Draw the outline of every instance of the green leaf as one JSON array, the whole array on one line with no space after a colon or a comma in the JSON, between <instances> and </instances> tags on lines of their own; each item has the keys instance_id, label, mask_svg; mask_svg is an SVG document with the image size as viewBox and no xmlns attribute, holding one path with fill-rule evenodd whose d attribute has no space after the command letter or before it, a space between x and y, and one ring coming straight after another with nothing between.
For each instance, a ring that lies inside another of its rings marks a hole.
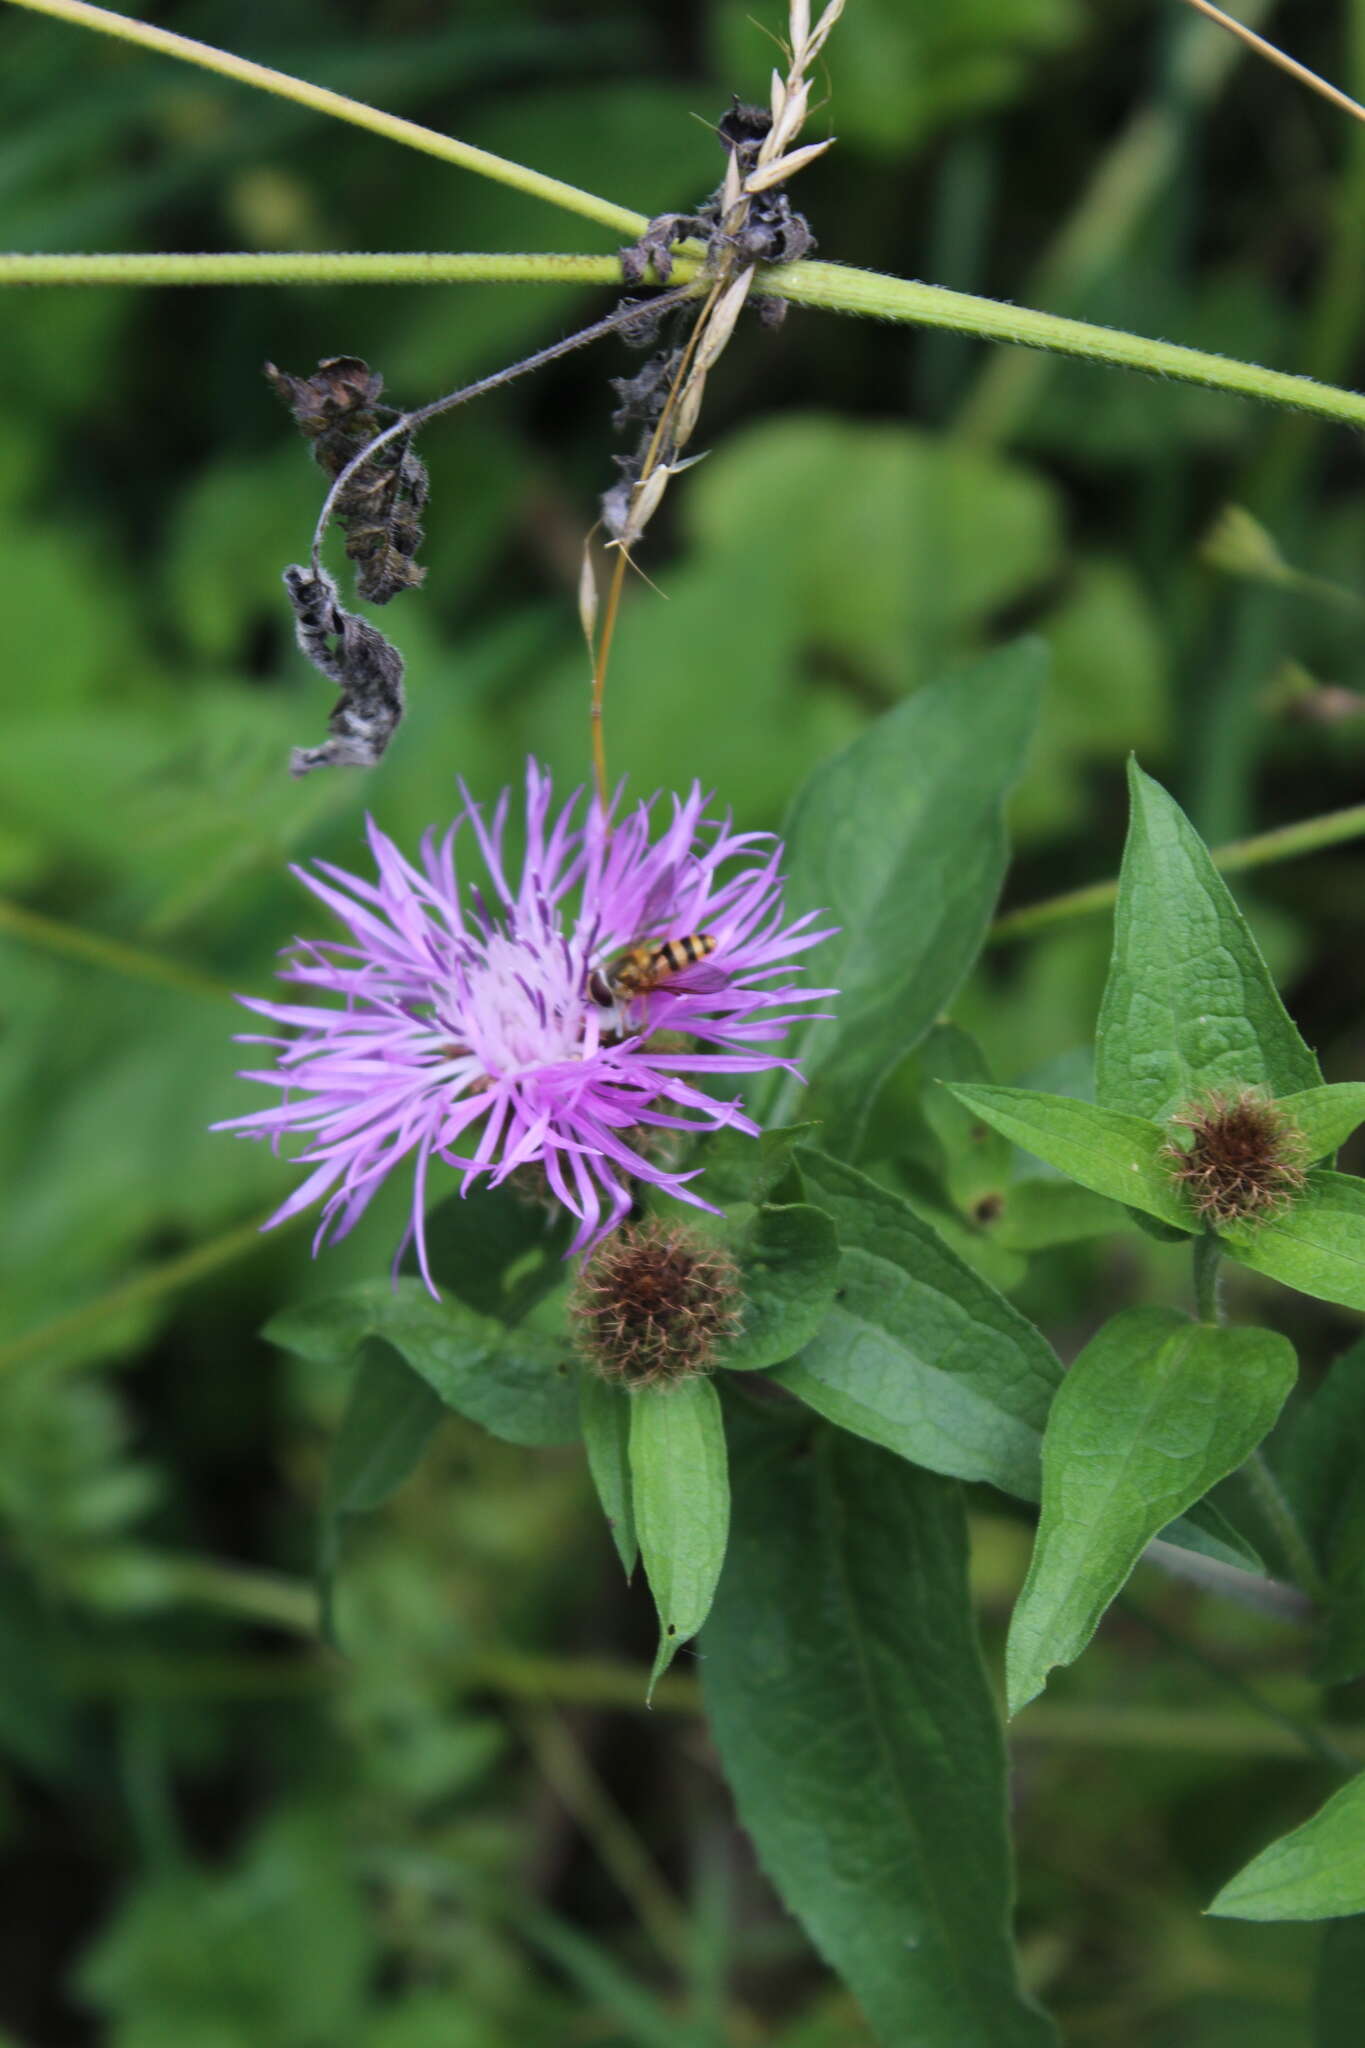
<instances>
[{"instance_id":1,"label":"green leaf","mask_svg":"<svg viewBox=\"0 0 1365 2048\"><path fill-rule=\"evenodd\" d=\"M725 1128L706 1139L699 1157L704 1169L702 1190L707 1198L723 1208L742 1203L760 1204L770 1200L790 1172L794 1145L814 1136L819 1127L812 1122L762 1129L757 1139L732 1128Z\"/></svg>"},{"instance_id":2,"label":"green leaf","mask_svg":"<svg viewBox=\"0 0 1365 2048\"><path fill-rule=\"evenodd\" d=\"M1042 1513L1030 1568L1011 1621L1006 1660L1010 1713L1040 1693L1052 1668L1073 1661L1089 1641L1106 1607L1121 1589L1147 1543L1241 1463L1269 1431L1294 1381L1296 1360L1288 1340L1271 1332L1197 1324L1168 1308L1123 1311L1095 1336L1072 1365L1053 1403L1043 1445Z\"/></svg>"},{"instance_id":3,"label":"green leaf","mask_svg":"<svg viewBox=\"0 0 1365 2048\"><path fill-rule=\"evenodd\" d=\"M754 1370L770 1367L792 1357L816 1334L832 1303L839 1275L839 1248L834 1224L825 1212L806 1203L761 1207L735 1247L741 1266L744 1293L743 1320L737 1335L718 1351L717 1365L730 1370Z\"/></svg>"},{"instance_id":4,"label":"green leaf","mask_svg":"<svg viewBox=\"0 0 1365 2048\"><path fill-rule=\"evenodd\" d=\"M965 1517L958 1488L838 1432L789 1430L736 1417L735 1527L719 1593L702 1641L701 1675L713 1734L742 1820L770 1877L827 1962L845 1979L887 2048L918 2042L962 2048L1047 2048L1053 2030L1019 1991L1009 1933L1012 1887L1005 1813L1005 1771L997 1716L982 1665L967 1582Z\"/></svg>"},{"instance_id":5,"label":"green leaf","mask_svg":"<svg viewBox=\"0 0 1365 2048\"><path fill-rule=\"evenodd\" d=\"M397 1352L380 1340L368 1339L362 1344L345 1410L331 1447L323 1505L317 1571L322 1634L337 1648L333 1590L342 1552L342 1524L345 1516L377 1509L411 1475L447 1409L421 1376L414 1372Z\"/></svg>"},{"instance_id":6,"label":"green leaf","mask_svg":"<svg viewBox=\"0 0 1365 2048\"><path fill-rule=\"evenodd\" d=\"M965 1214L972 1216L982 1199L1000 1198L1012 1175L1012 1154L1009 1144L937 1082L991 1083L991 1076L980 1048L966 1032L951 1024L935 1024L918 1050L916 1061L921 1079L923 1113L946 1158L946 1186L954 1205Z\"/></svg>"},{"instance_id":7,"label":"green leaf","mask_svg":"<svg viewBox=\"0 0 1365 2048\"><path fill-rule=\"evenodd\" d=\"M1326 1378L1309 1399L1294 1410L1274 1449L1276 1474L1315 1557L1327 1591L1312 1674L1318 1683L1345 1683L1365 1672L1365 1338L1335 1360Z\"/></svg>"},{"instance_id":8,"label":"green leaf","mask_svg":"<svg viewBox=\"0 0 1365 2048\"><path fill-rule=\"evenodd\" d=\"M1307 1146L1307 1159L1316 1162L1332 1155L1365 1120L1365 1083L1341 1083L1324 1085L1281 1098L1276 1106L1300 1132Z\"/></svg>"},{"instance_id":9,"label":"green leaf","mask_svg":"<svg viewBox=\"0 0 1365 2048\"><path fill-rule=\"evenodd\" d=\"M1319 1168L1308 1175L1304 1188L1284 1210L1252 1224L1224 1228L1219 1237L1238 1262L1309 1295L1365 1311L1365 1180Z\"/></svg>"},{"instance_id":10,"label":"green leaf","mask_svg":"<svg viewBox=\"0 0 1365 2048\"><path fill-rule=\"evenodd\" d=\"M1097 1194L1150 1214L1177 1228L1189 1231L1193 1226L1188 1206L1180 1197L1161 1155L1169 1134L1154 1122L1066 1097L1021 1089L955 1084L950 1091L993 1128Z\"/></svg>"},{"instance_id":11,"label":"green leaf","mask_svg":"<svg viewBox=\"0 0 1365 2048\"><path fill-rule=\"evenodd\" d=\"M475 1312L514 1324L563 1278L562 1256L568 1239L567 1225L506 1187L478 1188L466 1196L454 1195L438 1204L425 1220L429 1264L438 1287L450 1291Z\"/></svg>"},{"instance_id":12,"label":"green leaf","mask_svg":"<svg viewBox=\"0 0 1365 2048\"><path fill-rule=\"evenodd\" d=\"M1127 1223L1126 1212L1074 1182L1040 1177L1023 1179L1010 1185L1001 1214L991 1229L991 1235L1004 1249L1028 1254L1110 1233Z\"/></svg>"},{"instance_id":13,"label":"green leaf","mask_svg":"<svg viewBox=\"0 0 1365 2048\"><path fill-rule=\"evenodd\" d=\"M1354 1916L1333 1920L1324 1929L1313 2003L1313 2048L1358 2048L1362 2013L1365 2009L1365 1917Z\"/></svg>"},{"instance_id":14,"label":"green leaf","mask_svg":"<svg viewBox=\"0 0 1365 2048\"><path fill-rule=\"evenodd\" d=\"M696 1377L671 1386L641 1388L631 1395L629 1458L635 1521L640 1548L660 1622L660 1642L651 1677L650 1690L670 1664L678 1648L699 1630L710 1608L725 1555L730 1506L724 1426L715 1387L708 1378Z\"/></svg>"},{"instance_id":15,"label":"green leaf","mask_svg":"<svg viewBox=\"0 0 1365 2048\"><path fill-rule=\"evenodd\" d=\"M840 990L833 1020L811 1022L798 1037L797 1052L813 1088L812 1103L839 1129L843 1150L852 1150L880 1083L947 1005L979 951L1003 875L1006 853L1003 800L1018 776L1036 714L1046 655L1041 644L1024 640L922 688L816 771L798 795L787 821L788 901L797 910L820 909L839 930L812 955L811 978ZM799 1100L799 1084L789 1077L779 1088L774 1116L784 1117Z\"/></svg>"},{"instance_id":16,"label":"green leaf","mask_svg":"<svg viewBox=\"0 0 1365 2048\"><path fill-rule=\"evenodd\" d=\"M413 1371L390 1345L370 1339L363 1345L346 1407L331 1448L325 1494L327 1512L333 1516L368 1511L381 1506L412 1473L446 1411L445 1406L423 1378Z\"/></svg>"},{"instance_id":17,"label":"green leaf","mask_svg":"<svg viewBox=\"0 0 1365 2048\"><path fill-rule=\"evenodd\" d=\"M903 1199L840 1162L802 1147L797 1159L811 1196L833 1218L842 1245L838 1295L820 1330L799 1358L774 1374L778 1381L827 1419L912 1461L956 1477L986 1481L1026 1498L1037 1498L1041 1433L1062 1369L1046 1340L1016 1309L944 1246Z\"/></svg>"},{"instance_id":18,"label":"green leaf","mask_svg":"<svg viewBox=\"0 0 1365 2048\"><path fill-rule=\"evenodd\" d=\"M590 1472L616 1549L628 1579L632 1574L639 1553L631 1495L629 1444L631 1425L631 1396L623 1387L612 1385L593 1372L584 1371L580 1381L580 1412L582 1433Z\"/></svg>"},{"instance_id":19,"label":"green leaf","mask_svg":"<svg viewBox=\"0 0 1365 2048\"><path fill-rule=\"evenodd\" d=\"M1303 1825L1268 1846L1224 1886L1208 1909L1212 1915L1256 1921L1313 1920L1365 1913L1365 1776L1363 1772L1341 1788Z\"/></svg>"},{"instance_id":20,"label":"green leaf","mask_svg":"<svg viewBox=\"0 0 1365 2048\"><path fill-rule=\"evenodd\" d=\"M1097 1097L1104 1107L1157 1121L1209 1091L1254 1088L1279 1096L1316 1088L1322 1080L1317 1064L1284 1009L1253 936L1200 839L1168 793L1130 762L1131 819L1115 914L1113 954L1096 1036Z\"/></svg>"},{"instance_id":21,"label":"green leaf","mask_svg":"<svg viewBox=\"0 0 1365 2048\"><path fill-rule=\"evenodd\" d=\"M434 1301L420 1281L401 1278L395 1285L379 1280L360 1283L342 1294L285 1311L265 1326L268 1339L314 1362L329 1363L349 1357L367 1336L382 1337L424 1378L443 1403L502 1438L525 1446L574 1442L579 1434L577 1378L565 1342L530 1329L510 1329L453 1301Z\"/></svg>"}]
</instances>

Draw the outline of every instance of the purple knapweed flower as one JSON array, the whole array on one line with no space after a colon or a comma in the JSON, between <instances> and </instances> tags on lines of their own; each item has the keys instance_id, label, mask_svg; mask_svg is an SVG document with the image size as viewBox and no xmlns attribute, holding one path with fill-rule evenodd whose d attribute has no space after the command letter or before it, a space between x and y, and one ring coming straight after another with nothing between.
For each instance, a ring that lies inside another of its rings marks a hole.
<instances>
[{"instance_id":1,"label":"purple knapweed flower","mask_svg":"<svg viewBox=\"0 0 1365 2048\"><path fill-rule=\"evenodd\" d=\"M338 1002L241 1001L293 1035L245 1039L277 1048L274 1066L245 1075L282 1091L281 1103L217 1126L257 1138L305 1137L300 1159L314 1169L270 1221L273 1225L326 1198L314 1248L352 1228L383 1179L410 1155L415 1165L411 1219L398 1256L415 1239L419 1268L432 1292L422 1225L431 1158L463 1171L462 1192L484 1176L493 1186L524 1165L539 1163L553 1196L577 1219L573 1250L594 1244L628 1214L632 1178L704 1209L712 1206L641 1146L649 1127L698 1132L730 1127L758 1135L744 1109L695 1085L714 1076L793 1066L775 1046L824 991L798 987L791 960L826 936L810 914L784 922L780 842L703 818L705 800L696 784L651 845L651 804L616 817L577 794L553 817L551 778L528 763L524 855L519 877L510 873L503 845L510 793L504 791L489 821L463 788L464 810L439 842L428 832L415 866L370 822L377 881L364 880L324 863L294 873L348 928L347 942L296 943L281 976ZM637 988L611 971L624 949L704 938L705 958L672 972L681 947ZM456 860L461 837L481 876L461 883Z\"/></svg>"}]
</instances>

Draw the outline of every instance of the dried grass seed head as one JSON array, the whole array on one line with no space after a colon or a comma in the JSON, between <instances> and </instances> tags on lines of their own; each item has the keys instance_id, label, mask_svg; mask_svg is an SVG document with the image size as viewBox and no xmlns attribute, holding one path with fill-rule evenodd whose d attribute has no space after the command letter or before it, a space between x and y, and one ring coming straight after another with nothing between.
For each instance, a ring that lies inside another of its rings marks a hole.
<instances>
[{"instance_id":1,"label":"dried grass seed head","mask_svg":"<svg viewBox=\"0 0 1365 2048\"><path fill-rule=\"evenodd\" d=\"M738 1266L726 1250L688 1227L654 1220L625 1226L598 1246L583 1264L569 1304L579 1352L600 1377L634 1387L673 1383L711 1370L721 1343L738 1328L742 1299Z\"/></svg>"},{"instance_id":2,"label":"dried grass seed head","mask_svg":"<svg viewBox=\"0 0 1365 2048\"><path fill-rule=\"evenodd\" d=\"M1273 1100L1250 1088L1232 1095L1215 1091L1183 1107L1170 1121L1191 1135L1187 1144L1174 1137L1162 1150L1174 1181L1185 1192L1199 1218L1212 1229L1263 1219L1287 1207L1306 1182L1307 1148L1301 1132Z\"/></svg>"}]
</instances>

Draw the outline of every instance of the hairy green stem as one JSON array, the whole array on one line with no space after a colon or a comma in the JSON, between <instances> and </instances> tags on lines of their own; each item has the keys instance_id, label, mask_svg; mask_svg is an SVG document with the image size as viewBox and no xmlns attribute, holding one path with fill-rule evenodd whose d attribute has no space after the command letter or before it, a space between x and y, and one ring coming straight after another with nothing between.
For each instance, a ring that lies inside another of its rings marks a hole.
<instances>
[{"instance_id":1,"label":"hairy green stem","mask_svg":"<svg viewBox=\"0 0 1365 2048\"><path fill-rule=\"evenodd\" d=\"M123 40L305 106L518 190L636 238L648 224L644 216L552 177L338 93L194 40L79 0L9 0L11 4Z\"/></svg>"},{"instance_id":2,"label":"hairy green stem","mask_svg":"<svg viewBox=\"0 0 1365 2048\"><path fill-rule=\"evenodd\" d=\"M1027 297L1053 305L1079 305L1116 266L1173 173L1188 131L1190 109L1205 107L1225 85L1241 55L1238 44L1206 22L1184 23L1170 62L1177 95L1156 98L1138 107L1093 167L1083 194L1029 271ZM1006 439L1037 403L1053 365L1046 356L1009 352L988 355L954 422L956 431L977 445L996 445ZM1243 0L1243 14L1253 25L1269 13L1271 0ZM1339 246L1349 246L1349 236L1342 235Z\"/></svg>"},{"instance_id":3,"label":"hairy green stem","mask_svg":"<svg viewBox=\"0 0 1365 2048\"><path fill-rule=\"evenodd\" d=\"M1231 358L910 280L828 263L802 262L764 273L758 291L806 306L939 329L1188 383L1365 429L1365 395ZM0 258L0 284L121 284L549 282L620 284L620 266L616 257L415 253L233 253L220 255L78 256L11 255ZM697 261L685 256L676 259L675 278L683 284L697 274Z\"/></svg>"},{"instance_id":4,"label":"hairy green stem","mask_svg":"<svg viewBox=\"0 0 1365 2048\"><path fill-rule=\"evenodd\" d=\"M1365 803L1255 835L1211 851L1212 860L1224 872L1237 872L1295 858L1365 836ZM995 943L1033 936L1037 932L1112 909L1117 897L1118 881L1110 880L1079 888L1001 915L990 928L989 941Z\"/></svg>"},{"instance_id":5,"label":"hairy green stem","mask_svg":"<svg viewBox=\"0 0 1365 2048\"><path fill-rule=\"evenodd\" d=\"M1202 1322L1215 1325L1224 1321L1219 1280L1219 1270L1222 1253L1221 1243L1213 1233L1207 1231L1193 1240L1193 1275L1197 1314Z\"/></svg>"},{"instance_id":6,"label":"hairy green stem","mask_svg":"<svg viewBox=\"0 0 1365 2048\"><path fill-rule=\"evenodd\" d=\"M1365 428L1365 395L1190 348L913 281L828 263L802 262L768 274L763 290L810 307L949 330L1214 389L1261 402L1302 411L1352 427Z\"/></svg>"},{"instance_id":7,"label":"hairy green stem","mask_svg":"<svg viewBox=\"0 0 1365 2048\"><path fill-rule=\"evenodd\" d=\"M0 285L68 285L166 286L511 283L577 283L620 287L622 281L619 257L542 253L347 252L230 252L210 254L0 254ZM674 263L677 282L687 282L698 266L682 256Z\"/></svg>"}]
</instances>

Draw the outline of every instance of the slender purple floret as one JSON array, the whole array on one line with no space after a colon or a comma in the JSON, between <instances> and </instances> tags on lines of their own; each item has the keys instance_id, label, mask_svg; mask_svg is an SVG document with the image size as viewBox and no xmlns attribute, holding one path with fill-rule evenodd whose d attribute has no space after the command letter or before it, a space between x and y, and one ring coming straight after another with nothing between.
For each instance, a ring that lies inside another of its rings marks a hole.
<instances>
[{"instance_id":1,"label":"slender purple floret","mask_svg":"<svg viewBox=\"0 0 1365 2048\"><path fill-rule=\"evenodd\" d=\"M759 1131L737 1101L721 1101L695 1084L712 1076L794 1066L777 1047L811 1002L834 992L799 987L792 959L828 935L810 914L784 922L779 841L705 818L700 786L673 802L670 822L652 845L650 803L615 818L577 794L553 816L551 779L531 761L527 767L525 855L519 876L509 873L504 847L509 791L488 818L461 785L465 808L439 843L428 832L415 866L370 822L374 883L325 864L295 874L348 930L348 942L297 943L281 976L338 1002L240 1000L293 1035L244 1038L276 1049L275 1066L244 1075L281 1091L280 1104L217 1126L254 1138L304 1137L309 1175L271 1219L272 1226L324 1199L314 1250L351 1229L386 1176L410 1156L414 1167L412 1214L400 1253L415 1240L420 1271L433 1292L422 1228L430 1160L461 1170L463 1192L534 1162L577 1224L572 1250L586 1249L622 1221L632 1204L628 1181L649 1182L686 1203L711 1208L688 1184L697 1174L671 1171L640 1148L646 1129ZM716 940L708 959L645 992L603 1001L604 979L625 948L703 933ZM456 852L479 874L461 877Z\"/></svg>"}]
</instances>

